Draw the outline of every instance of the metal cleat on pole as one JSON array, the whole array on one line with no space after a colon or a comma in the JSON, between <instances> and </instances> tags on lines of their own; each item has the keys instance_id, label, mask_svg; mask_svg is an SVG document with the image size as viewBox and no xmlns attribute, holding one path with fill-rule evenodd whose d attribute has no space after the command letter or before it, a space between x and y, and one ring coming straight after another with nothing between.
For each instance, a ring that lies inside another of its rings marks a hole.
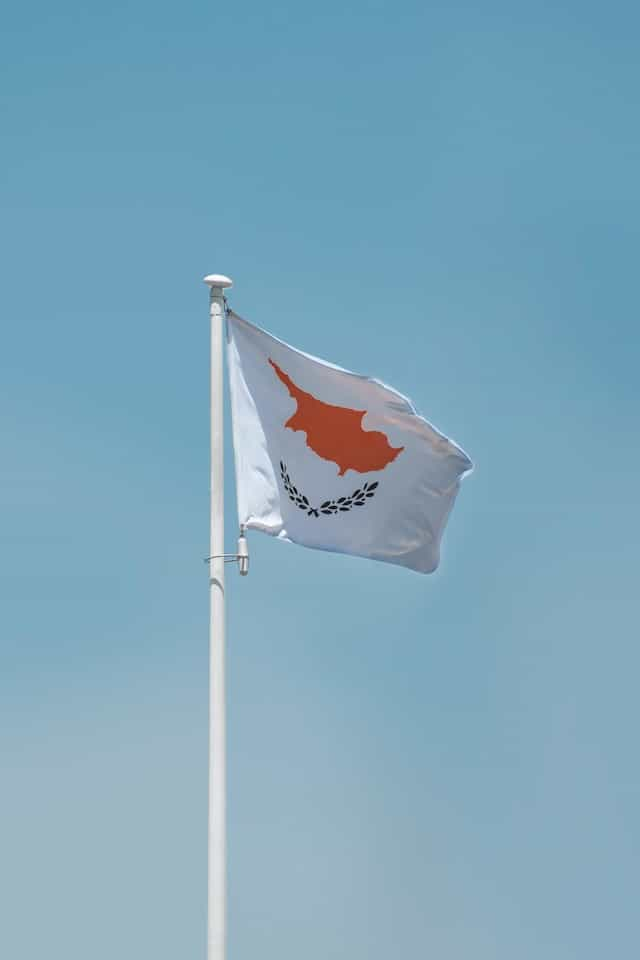
<instances>
[{"instance_id":1,"label":"metal cleat on pole","mask_svg":"<svg viewBox=\"0 0 640 960\"><path fill-rule=\"evenodd\" d=\"M241 576L246 576L249 571L249 559L248 544L245 533L244 528L242 526L238 540L238 550L236 554L219 554L210 556L204 559L205 564L217 559L223 559L225 563L234 562L238 562L239 568L239 572Z\"/></svg>"}]
</instances>

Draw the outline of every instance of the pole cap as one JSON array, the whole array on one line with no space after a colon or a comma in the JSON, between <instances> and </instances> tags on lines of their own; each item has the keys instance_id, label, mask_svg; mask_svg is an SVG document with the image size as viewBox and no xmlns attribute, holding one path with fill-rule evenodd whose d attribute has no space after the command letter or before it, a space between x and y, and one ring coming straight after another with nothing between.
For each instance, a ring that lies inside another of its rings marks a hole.
<instances>
[{"instance_id":1,"label":"pole cap","mask_svg":"<svg viewBox=\"0 0 640 960\"><path fill-rule=\"evenodd\" d=\"M212 274L204 277L202 281L211 288L217 287L218 288L227 288L233 286L233 281L224 275Z\"/></svg>"}]
</instances>

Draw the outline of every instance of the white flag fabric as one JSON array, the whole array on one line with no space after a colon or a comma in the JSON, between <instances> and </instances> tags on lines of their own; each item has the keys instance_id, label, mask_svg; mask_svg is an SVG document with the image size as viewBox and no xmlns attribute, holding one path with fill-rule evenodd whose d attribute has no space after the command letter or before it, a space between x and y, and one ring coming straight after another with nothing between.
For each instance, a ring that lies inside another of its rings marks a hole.
<instances>
[{"instance_id":1,"label":"white flag fabric","mask_svg":"<svg viewBox=\"0 0 640 960\"><path fill-rule=\"evenodd\" d=\"M239 518L240 524L308 547L356 555L401 565L426 574L437 569L441 538L463 476L473 468L470 460L459 447L416 413L411 401L379 381L353 373L301 352L230 312L227 316L228 356Z\"/></svg>"}]
</instances>

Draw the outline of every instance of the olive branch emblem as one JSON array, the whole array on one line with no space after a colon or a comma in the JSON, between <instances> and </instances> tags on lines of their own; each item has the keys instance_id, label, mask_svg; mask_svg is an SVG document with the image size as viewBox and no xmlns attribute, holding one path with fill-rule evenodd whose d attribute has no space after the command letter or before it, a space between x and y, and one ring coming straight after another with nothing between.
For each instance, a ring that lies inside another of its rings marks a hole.
<instances>
[{"instance_id":1,"label":"olive branch emblem","mask_svg":"<svg viewBox=\"0 0 640 960\"><path fill-rule=\"evenodd\" d=\"M283 484L289 498L298 508L307 512L307 516L333 515L343 512L348 512L354 507L360 507L365 505L367 500L373 497L378 486L378 482L364 483L362 487L358 488L349 496L325 500L319 507L314 507L310 504L309 500L292 482L285 463L280 460L280 471Z\"/></svg>"}]
</instances>

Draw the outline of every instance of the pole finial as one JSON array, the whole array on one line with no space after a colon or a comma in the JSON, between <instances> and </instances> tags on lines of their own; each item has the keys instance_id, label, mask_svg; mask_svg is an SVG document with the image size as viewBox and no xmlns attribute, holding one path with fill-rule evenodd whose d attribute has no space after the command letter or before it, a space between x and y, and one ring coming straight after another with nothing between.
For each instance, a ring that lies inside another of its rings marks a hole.
<instances>
[{"instance_id":1,"label":"pole finial","mask_svg":"<svg viewBox=\"0 0 640 960\"><path fill-rule=\"evenodd\" d=\"M211 288L218 288L222 289L231 287L233 285L233 281L229 278L223 275L215 274L204 276L203 282Z\"/></svg>"}]
</instances>

